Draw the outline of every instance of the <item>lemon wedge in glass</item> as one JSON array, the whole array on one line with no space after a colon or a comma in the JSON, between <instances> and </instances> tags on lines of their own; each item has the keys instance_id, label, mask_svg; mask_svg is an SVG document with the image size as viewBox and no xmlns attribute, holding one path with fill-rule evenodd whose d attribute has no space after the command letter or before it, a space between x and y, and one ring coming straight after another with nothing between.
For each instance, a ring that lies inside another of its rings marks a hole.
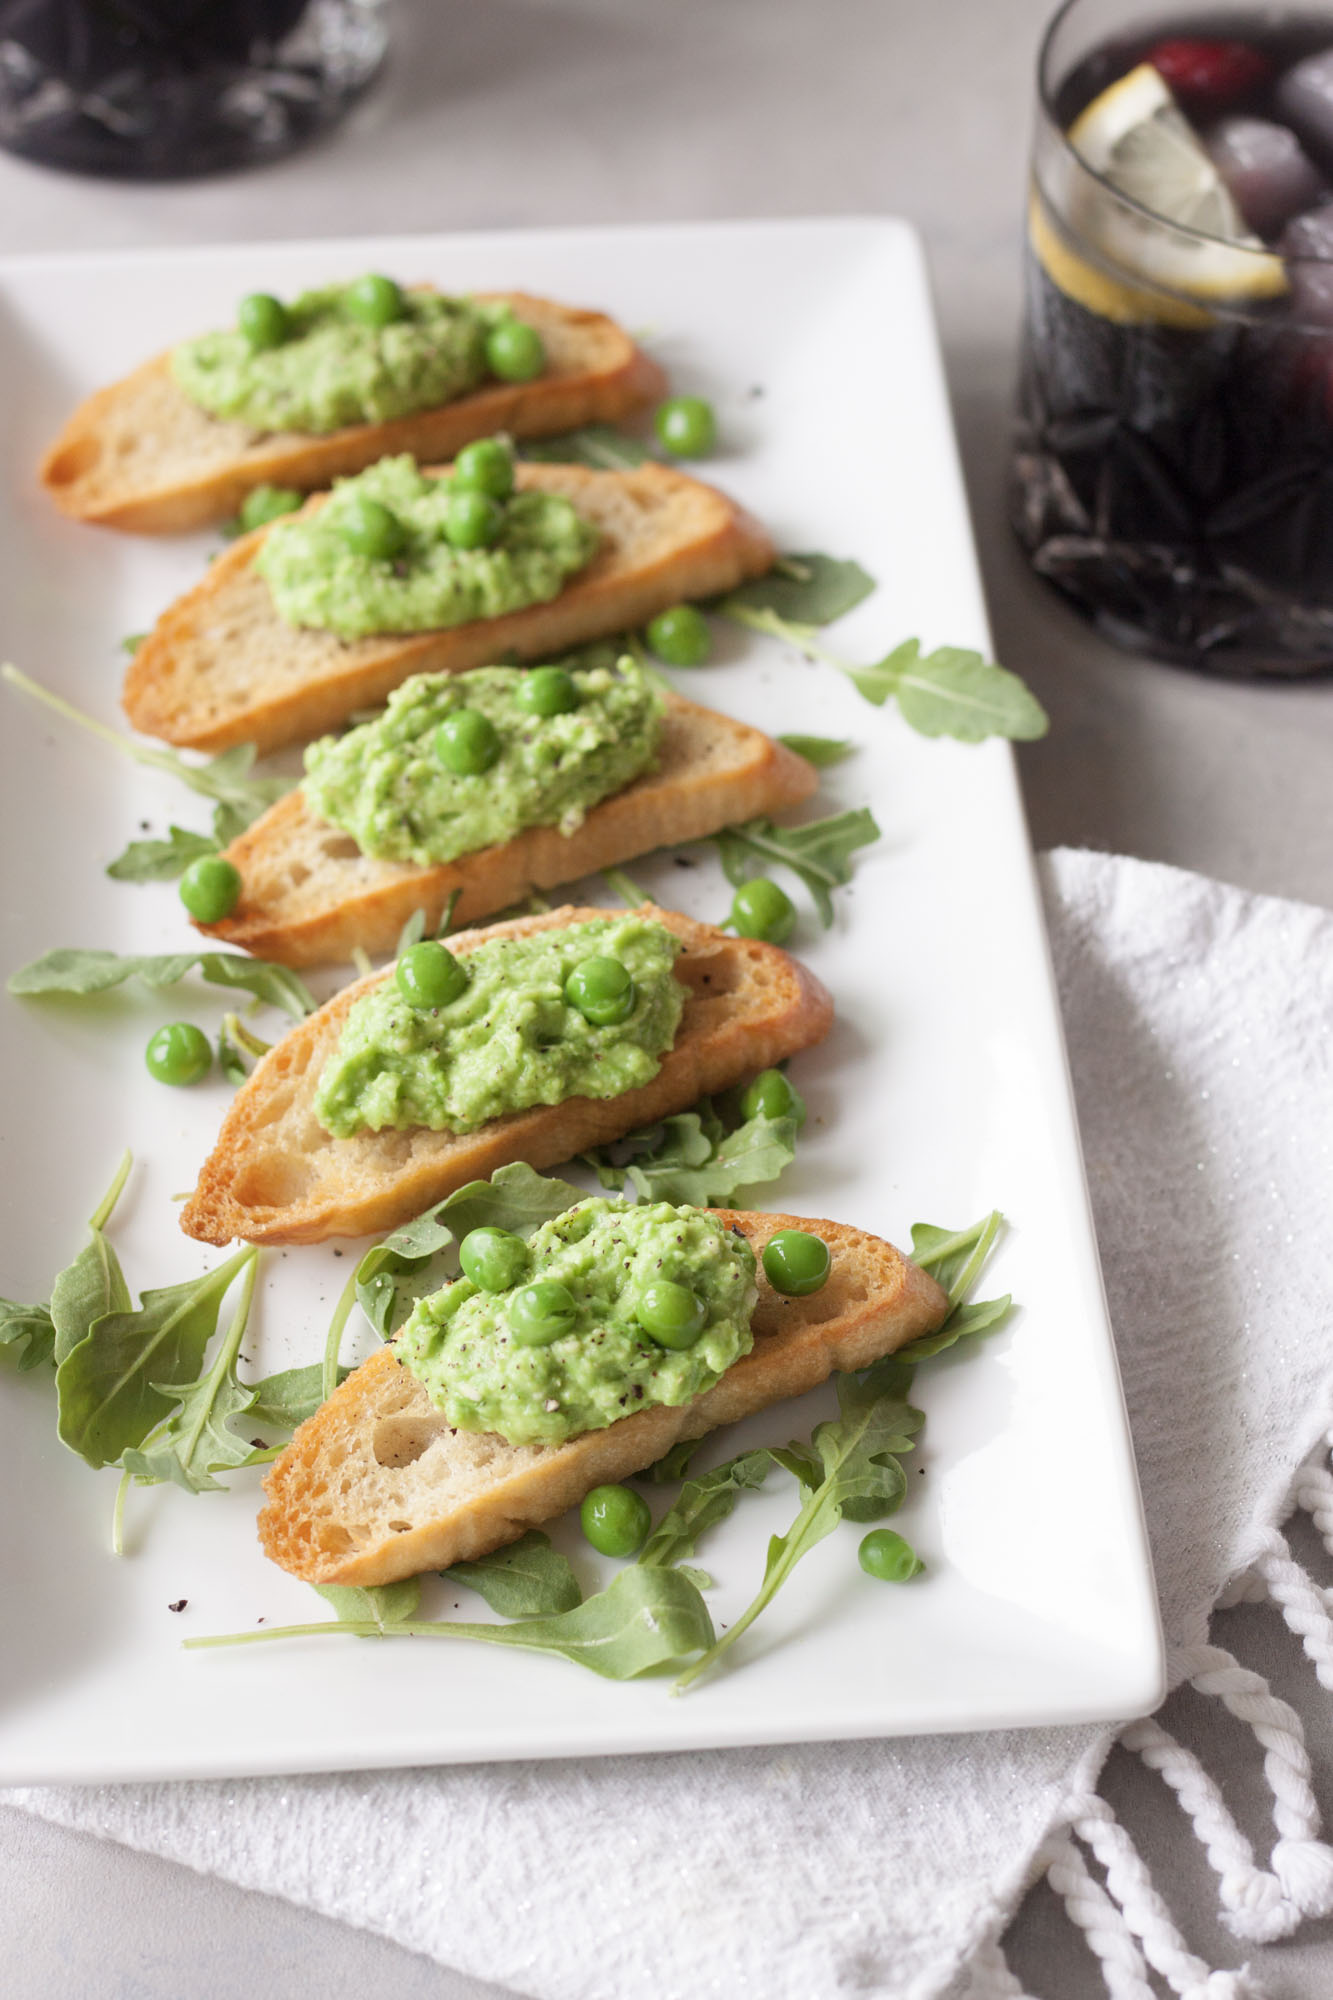
<instances>
[{"instance_id":1,"label":"lemon wedge in glass","mask_svg":"<svg viewBox=\"0 0 1333 2000\"><path fill-rule=\"evenodd\" d=\"M1077 189L1070 217L1071 229L1121 272L1189 299L1220 304L1271 299L1288 290L1283 261L1250 232L1209 156L1156 69L1145 63L1134 68L1092 100L1066 135L1074 152L1107 186L1085 181ZM1116 201L1109 187L1139 206L1135 209Z\"/></svg>"}]
</instances>

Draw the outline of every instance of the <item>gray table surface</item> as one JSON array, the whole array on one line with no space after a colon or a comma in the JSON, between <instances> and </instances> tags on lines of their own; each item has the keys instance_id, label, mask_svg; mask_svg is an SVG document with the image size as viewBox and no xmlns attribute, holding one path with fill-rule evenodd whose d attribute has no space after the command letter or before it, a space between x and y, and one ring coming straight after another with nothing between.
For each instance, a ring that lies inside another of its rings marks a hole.
<instances>
[{"instance_id":1,"label":"gray table surface","mask_svg":"<svg viewBox=\"0 0 1333 2000\"><path fill-rule=\"evenodd\" d=\"M999 657L1026 675L1053 715L1049 739L1019 754L1034 844L1082 843L1178 864L1259 890L1333 904L1327 797L1333 750L1333 686L1255 687L1211 682L1113 653L1034 583L1007 537L1001 503L1018 307L1018 249L1033 56L1046 0L508 0L398 0L395 60L383 83L336 136L302 156L258 174L152 189L64 178L0 157L0 252L581 222L863 212L901 213L922 229L929 256ZM9 1936L4 1987L17 2000L58 1993L154 2000L247 2000L284 1989L359 1997L390 1988L403 2000L481 2000L488 1988L362 1933L89 1837L72 1835L0 1809L0 1866ZM1105 1788L1154 1864L1195 1947L1222 1965L1240 1956L1216 1923L1208 1873L1157 1784L1121 1753L1110 1765ZM1333 1724L1296 1647L1266 1611L1225 1613L1217 1633L1309 1715L1321 1796L1333 1809ZM1071 2000L1104 1992L1048 1893L1035 1893L1012 1930L1010 1956L1034 1993ZM1298 1942L1252 1955L1274 2000L1315 2000L1333 1990L1333 1925L1307 1925ZM1225 1780L1258 1840L1268 1815L1254 1760L1228 1735ZM1168 1720L1189 1741L1201 1727L1200 1704L1177 1698Z\"/></svg>"}]
</instances>

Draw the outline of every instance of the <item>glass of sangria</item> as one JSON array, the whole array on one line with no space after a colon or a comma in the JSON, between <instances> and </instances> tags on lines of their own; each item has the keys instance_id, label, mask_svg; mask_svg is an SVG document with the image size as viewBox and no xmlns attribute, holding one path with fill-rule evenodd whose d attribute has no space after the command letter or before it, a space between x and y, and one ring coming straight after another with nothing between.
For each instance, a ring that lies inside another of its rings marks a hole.
<instances>
[{"instance_id":1,"label":"glass of sangria","mask_svg":"<svg viewBox=\"0 0 1333 2000\"><path fill-rule=\"evenodd\" d=\"M1116 643L1217 674L1301 676L1333 670L1333 13L1065 0L1042 44L1026 253L1026 308L1012 500L1013 524L1036 570Z\"/></svg>"},{"instance_id":2,"label":"glass of sangria","mask_svg":"<svg viewBox=\"0 0 1333 2000\"><path fill-rule=\"evenodd\" d=\"M386 0L0 0L0 146L44 165L75 172L134 179L182 178L266 162L292 151L343 116L382 66L388 35Z\"/></svg>"}]
</instances>

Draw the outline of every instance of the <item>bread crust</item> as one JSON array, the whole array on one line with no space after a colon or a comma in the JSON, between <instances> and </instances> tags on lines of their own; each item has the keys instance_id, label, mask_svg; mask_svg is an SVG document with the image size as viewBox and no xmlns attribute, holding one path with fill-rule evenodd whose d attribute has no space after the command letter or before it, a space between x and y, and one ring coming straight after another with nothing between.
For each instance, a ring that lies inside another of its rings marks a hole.
<instances>
[{"instance_id":1,"label":"bread crust","mask_svg":"<svg viewBox=\"0 0 1333 2000\"><path fill-rule=\"evenodd\" d=\"M618 1481L655 1462L669 1447L814 1388L836 1370L859 1369L943 1323L950 1302L935 1280L883 1240L843 1224L788 1215L718 1210L719 1222L741 1229L758 1255L778 1229L795 1228L821 1236L832 1252L831 1276L822 1291L802 1300L775 1294L760 1268L753 1348L709 1390L681 1408L653 1407L559 1445L512 1446L494 1435L452 1431L417 1380L388 1347L377 1350L296 1433L264 1480L266 1502L257 1523L264 1551L284 1568L312 1583L374 1585L476 1558L566 1511L598 1483Z\"/></svg>"},{"instance_id":2,"label":"bread crust","mask_svg":"<svg viewBox=\"0 0 1333 2000\"><path fill-rule=\"evenodd\" d=\"M595 806L571 835L551 826L528 829L506 842L430 867L363 856L349 835L317 818L299 787L271 807L225 851L242 878L240 900L227 919L195 928L221 942L296 968L348 959L356 946L375 955L391 951L408 917L419 908L433 932L455 891L454 923L462 927L522 901L528 895L633 859L658 847L702 838L730 824L801 803L818 787L815 767L757 730L673 694L668 695L656 767Z\"/></svg>"},{"instance_id":3,"label":"bread crust","mask_svg":"<svg viewBox=\"0 0 1333 2000\"><path fill-rule=\"evenodd\" d=\"M443 630L345 641L328 631L288 626L278 615L267 584L253 566L269 528L242 537L211 565L205 578L166 610L132 657L123 688L123 707L134 728L169 742L213 751L250 741L262 752L312 738L343 723L353 712L379 703L411 673L459 671L512 657L523 661L554 657L586 641L637 627L680 598L713 596L769 569L774 548L762 527L716 489L671 467L647 462L626 472L604 472L578 466L528 464L517 467L518 489L562 494L599 528L602 543L588 565L551 601Z\"/></svg>"},{"instance_id":4,"label":"bread crust","mask_svg":"<svg viewBox=\"0 0 1333 2000\"><path fill-rule=\"evenodd\" d=\"M75 410L39 465L39 479L58 509L74 518L104 527L145 534L179 533L234 516L248 492L261 482L310 490L357 471L389 453L409 451L420 459L452 457L466 442L503 430L517 437L551 436L589 422L614 422L661 397L667 386L665 373L606 315L518 293L477 295L506 301L542 333L549 359L545 374L530 383L493 382L453 402L382 423L356 425L322 436L298 432L266 433L211 416L190 402L174 382L168 350L88 398Z\"/></svg>"},{"instance_id":5,"label":"bread crust","mask_svg":"<svg viewBox=\"0 0 1333 2000\"><path fill-rule=\"evenodd\" d=\"M237 1094L180 1220L184 1231L199 1240L220 1245L239 1237L258 1243L309 1243L391 1230L466 1183L519 1159L540 1169L644 1127L824 1039L833 1019L832 1001L814 975L776 946L741 938L648 903L642 910L681 937L683 948L674 968L688 995L674 1043L649 1083L607 1101L582 1098L508 1114L465 1136L414 1128L333 1139L318 1122L312 1106L321 1071L353 1002L394 973L391 965L348 986L274 1045ZM450 936L450 949L462 957L486 942L608 917L606 907L567 907Z\"/></svg>"}]
</instances>

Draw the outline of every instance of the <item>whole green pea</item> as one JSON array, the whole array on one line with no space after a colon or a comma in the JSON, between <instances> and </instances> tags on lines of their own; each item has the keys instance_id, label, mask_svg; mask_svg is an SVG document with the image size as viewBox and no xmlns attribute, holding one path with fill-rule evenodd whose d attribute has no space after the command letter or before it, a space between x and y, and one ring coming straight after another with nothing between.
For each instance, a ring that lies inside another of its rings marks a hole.
<instances>
[{"instance_id":1,"label":"whole green pea","mask_svg":"<svg viewBox=\"0 0 1333 2000\"><path fill-rule=\"evenodd\" d=\"M290 325L287 310L280 300L270 294L254 293L240 300L237 315L238 328L252 351L263 351L281 346L289 336Z\"/></svg>"},{"instance_id":2,"label":"whole green pea","mask_svg":"<svg viewBox=\"0 0 1333 2000\"><path fill-rule=\"evenodd\" d=\"M804 1297L819 1291L827 1281L831 1267L831 1257L827 1244L820 1238L804 1231L783 1230L776 1233L765 1246L761 1259L766 1277L775 1291L790 1296Z\"/></svg>"},{"instance_id":3,"label":"whole green pea","mask_svg":"<svg viewBox=\"0 0 1333 2000\"><path fill-rule=\"evenodd\" d=\"M180 900L191 917L200 923L211 924L221 921L233 911L240 897L242 880L239 870L221 855L206 855L192 862L183 873L179 883Z\"/></svg>"},{"instance_id":4,"label":"whole green pea","mask_svg":"<svg viewBox=\"0 0 1333 2000\"><path fill-rule=\"evenodd\" d=\"M486 338L485 349L487 364L493 374L503 380L521 382L533 379L542 373L546 364L545 348L540 334L531 325L515 318L504 318L492 327Z\"/></svg>"},{"instance_id":5,"label":"whole green pea","mask_svg":"<svg viewBox=\"0 0 1333 2000\"><path fill-rule=\"evenodd\" d=\"M450 546L462 550L472 550L492 545L500 537L504 522L503 510L496 500L484 492L465 489L451 491L446 502L444 518L444 535Z\"/></svg>"},{"instance_id":6,"label":"whole green pea","mask_svg":"<svg viewBox=\"0 0 1333 2000\"><path fill-rule=\"evenodd\" d=\"M515 700L518 706L533 715L544 718L571 711L579 706L578 688L571 675L563 669L553 666L537 667L523 675L515 689Z\"/></svg>"},{"instance_id":7,"label":"whole green pea","mask_svg":"<svg viewBox=\"0 0 1333 2000\"><path fill-rule=\"evenodd\" d=\"M175 1086L191 1085L204 1077L212 1066L212 1048L206 1035L194 1024L178 1021L159 1028L150 1039L145 1050L146 1067L155 1080Z\"/></svg>"},{"instance_id":8,"label":"whole green pea","mask_svg":"<svg viewBox=\"0 0 1333 2000\"><path fill-rule=\"evenodd\" d=\"M698 396L678 396L664 401L655 412L655 428L661 444L675 456L704 457L713 450L716 440L716 418L711 404Z\"/></svg>"},{"instance_id":9,"label":"whole green pea","mask_svg":"<svg viewBox=\"0 0 1333 2000\"><path fill-rule=\"evenodd\" d=\"M609 956L595 954L576 965L567 976L563 990L565 999L592 1024L598 1026L614 1025L628 1018L635 1005L636 992L632 976L622 962Z\"/></svg>"},{"instance_id":10,"label":"whole green pea","mask_svg":"<svg viewBox=\"0 0 1333 2000\"><path fill-rule=\"evenodd\" d=\"M635 1316L639 1325L655 1344L674 1350L688 1349L697 1342L707 1322L707 1308L703 1300L688 1286L669 1279L655 1279L642 1286L635 1304Z\"/></svg>"},{"instance_id":11,"label":"whole green pea","mask_svg":"<svg viewBox=\"0 0 1333 2000\"><path fill-rule=\"evenodd\" d=\"M455 775L482 775L497 762L502 752L501 738L491 720L479 710L462 707L448 713L436 729L434 736L435 753L444 767Z\"/></svg>"},{"instance_id":12,"label":"whole green pea","mask_svg":"<svg viewBox=\"0 0 1333 2000\"><path fill-rule=\"evenodd\" d=\"M526 1275L530 1259L527 1245L520 1236L496 1227L479 1227L469 1232L459 1245L459 1260L464 1275L481 1290L493 1293L508 1291Z\"/></svg>"},{"instance_id":13,"label":"whole green pea","mask_svg":"<svg viewBox=\"0 0 1333 2000\"><path fill-rule=\"evenodd\" d=\"M374 560L390 560L401 552L407 538L406 529L400 518L386 505L368 496L357 494L352 497L340 515L337 530L352 552Z\"/></svg>"},{"instance_id":14,"label":"whole green pea","mask_svg":"<svg viewBox=\"0 0 1333 2000\"><path fill-rule=\"evenodd\" d=\"M598 1552L611 1557L628 1557L641 1549L651 1526L651 1512L643 1496L622 1485L607 1484L592 1489L581 1502L580 1521L585 1538Z\"/></svg>"},{"instance_id":15,"label":"whole green pea","mask_svg":"<svg viewBox=\"0 0 1333 2000\"><path fill-rule=\"evenodd\" d=\"M514 1292L509 1304L508 1321L511 1339L519 1346L542 1346L550 1344L572 1330L577 1318L577 1303L567 1285L555 1280L539 1280Z\"/></svg>"},{"instance_id":16,"label":"whole green pea","mask_svg":"<svg viewBox=\"0 0 1333 2000\"><path fill-rule=\"evenodd\" d=\"M767 878L761 876L750 879L736 890L732 903L730 921L741 936L781 945L790 937L796 925L796 909L790 898L780 886Z\"/></svg>"},{"instance_id":17,"label":"whole green pea","mask_svg":"<svg viewBox=\"0 0 1333 2000\"><path fill-rule=\"evenodd\" d=\"M700 666L707 661L711 648L711 634L706 618L694 605L681 604L665 610L652 619L646 629L647 642L652 651L666 664L687 668Z\"/></svg>"},{"instance_id":18,"label":"whole green pea","mask_svg":"<svg viewBox=\"0 0 1333 2000\"><path fill-rule=\"evenodd\" d=\"M480 439L463 447L458 453L454 462L450 482L453 489L477 491L499 501L507 498L513 490L515 478L513 456L498 439Z\"/></svg>"},{"instance_id":19,"label":"whole green pea","mask_svg":"<svg viewBox=\"0 0 1333 2000\"><path fill-rule=\"evenodd\" d=\"M862 1571L879 1580L902 1582L921 1572L925 1568L907 1541L895 1531L880 1528L866 1535L859 1544L858 1558Z\"/></svg>"},{"instance_id":20,"label":"whole green pea","mask_svg":"<svg viewBox=\"0 0 1333 2000\"><path fill-rule=\"evenodd\" d=\"M404 316L405 302L401 289L393 279L374 273L357 278L347 289L344 301L346 311L362 324L374 328L384 327Z\"/></svg>"},{"instance_id":21,"label":"whole green pea","mask_svg":"<svg viewBox=\"0 0 1333 2000\"><path fill-rule=\"evenodd\" d=\"M398 958L395 969L395 980L400 995L412 1007L419 1010L430 1010L448 1005L462 994L468 983L467 969L441 942L426 940L413 945Z\"/></svg>"},{"instance_id":22,"label":"whole green pea","mask_svg":"<svg viewBox=\"0 0 1333 2000\"><path fill-rule=\"evenodd\" d=\"M740 1106L743 1119L750 1120L761 1115L772 1121L787 1117L793 1118L798 1129L804 1125L807 1115L805 1102L781 1070L769 1068L755 1077L742 1094Z\"/></svg>"}]
</instances>

